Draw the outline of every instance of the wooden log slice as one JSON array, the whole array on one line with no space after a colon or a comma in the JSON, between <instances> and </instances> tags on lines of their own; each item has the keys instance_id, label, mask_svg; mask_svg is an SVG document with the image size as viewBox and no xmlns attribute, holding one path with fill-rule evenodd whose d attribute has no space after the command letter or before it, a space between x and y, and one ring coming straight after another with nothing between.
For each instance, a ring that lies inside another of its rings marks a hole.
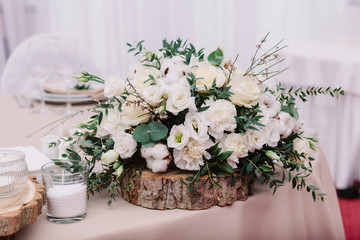
<instances>
[{"instance_id":1,"label":"wooden log slice","mask_svg":"<svg viewBox=\"0 0 360 240\"><path fill-rule=\"evenodd\" d=\"M38 184L35 177L29 177L33 185L34 191L33 190L25 194L32 194L32 199L30 195L31 200L26 203L14 208L14 210L5 211L0 213L0 239L13 239L13 235L17 232L23 227L28 225L36 221L38 215L42 214L42 207L45 205L46 201L45 189L43 185ZM27 198L27 196L23 198Z\"/></svg>"},{"instance_id":2,"label":"wooden log slice","mask_svg":"<svg viewBox=\"0 0 360 240\"><path fill-rule=\"evenodd\" d=\"M232 177L229 175L216 180L222 188L214 187L210 188L211 184L210 181L206 181L207 176L201 176L199 182L195 182L192 191L189 193L187 185L182 182L188 177L194 174L179 170L175 170L164 173L154 173L149 170L143 170L141 177L132 179L132 174L125 174L121 184L121 194L125 200L133 204L152 209L158 209L162 210L180 208L178 209L197 210L206 209L215 205L222 206L229 205L239 200L244 201L247 199L249 190L249 177L237 178L234 185L231 186ZM128 189L128 185L134 182L133 188Z\"/></svg>"}]
</instances>

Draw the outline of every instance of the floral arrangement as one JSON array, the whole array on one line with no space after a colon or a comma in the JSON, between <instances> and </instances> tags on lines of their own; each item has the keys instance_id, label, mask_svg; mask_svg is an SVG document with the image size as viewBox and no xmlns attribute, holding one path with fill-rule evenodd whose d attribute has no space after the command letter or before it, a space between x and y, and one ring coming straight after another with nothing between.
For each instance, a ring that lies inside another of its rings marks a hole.
<instances>
[{"instance_id":1,"label":"floral arrangement","mask_svg":"<svg viewBox=\"0 0 360 240\"><path fill-rule=\"evenodd\" d=\"M154 172L165 172L171 169L179 169L194 172L193 176L183 181L192 190L193 183L205 174L214 187L219 187L216 180L230 173L235 178L249 175L252 182L258 178L262 184L267 184L276 191L288 179L297 190L304 188L311 192L314 200L319 199L324 200L326 194L319 192L319 188L306 184L306 179L312 172L311 163L316 139L304 137L303 124L299 118L295 103L296 96L305 101L307 96L321 94L334 96L345 94L341 88L327 89L311 87L304 89L283 88L280 84L274 85L271 78L285 70L273 70L274 67L284 60L279 58L279 51L287 46L280 46L281 41L266 51L262 49L268 35L266 35L257 47L249 67L245 70L236 65L236 61L224 57L223 51L220 47L205 57L204 49L197 51L193 45L179 39L170 42L163 40L163 47L155 52L143 48L143 41L136 44L127 43L130 52L139 57L139 61L130 67L125 81L117 74L105 80L85 72L75 77L81 82L96 81L104 84L104 95L109 99L92 108L94 115L86 122L79 124L73 136L64 140L69 143L68 153L62 156L78 162L82 155L90 165L91 170L89 188L90 193L108 189L113 200L118 195L120 182L125 173L133 174L132 179L138 178L142 169L148 168ZM101 171L92 171L97 163L101 163Z\"/></svg>"}]
</instances>

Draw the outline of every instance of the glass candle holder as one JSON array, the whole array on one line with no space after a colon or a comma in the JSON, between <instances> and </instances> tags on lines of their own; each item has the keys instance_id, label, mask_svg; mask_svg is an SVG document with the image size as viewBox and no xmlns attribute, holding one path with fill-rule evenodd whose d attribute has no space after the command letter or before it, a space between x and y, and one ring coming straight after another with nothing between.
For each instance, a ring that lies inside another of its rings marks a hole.
<instances>
[{"instance_id":1,"label":"glass candle holder","mask_svg":"<svg viewBox=\"0 0 360 240\"><path fill-rule=\"evenodd\" d=\"M4 198L13 196L17 194L22 191L26 184L28 177L28 168L27 164L25 160L25 155L22 151L7 149L0 149L0 198Z\"/></svg>"},{"instance_id":2,"label":"glass candle holder","mask_svg":"<svg viewBox=\"0 0 360 240\"><path fill-rule=\"evenodd\" d=\"M86 217L87 211L87 203L88 195L87 197L88 181L88 165L84 162L72 162L63 160L65 161L57 161L48 163L41 167L43 180L45 186L47 199L47 217L50 222L59 223L71 223L81 221Z\"/></svg>"}]
</instances>

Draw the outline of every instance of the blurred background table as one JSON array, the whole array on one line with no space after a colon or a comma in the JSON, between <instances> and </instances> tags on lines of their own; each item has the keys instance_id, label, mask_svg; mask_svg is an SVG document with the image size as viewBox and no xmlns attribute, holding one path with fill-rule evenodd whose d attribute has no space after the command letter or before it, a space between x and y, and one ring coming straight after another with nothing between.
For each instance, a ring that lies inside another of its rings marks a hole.
<instances>
[{"instance_id":1,"label":"blurred background table","mask_svg":"<svg viewBox=\"0 0 360 240\"><path fill-rule=\"evenodd\" d=\"M110 208L106 205L109 198L107 193L98 194L90 198L88 205L88 216L82 221L77 223L64 225L54 224L47 221L45 211L34 224L23 229L16 234L16 239L24 240L29 239L75 239L79 240L84 239L180 239L267 239L271 238L278 239L345 239L344 231L337 198L326 160L321 150L318 150L314 167L314 172L309 183L320 187L322 192L328 193L326 202L318 201L314 203L310 194L305 191L299 192L291 188L291 184L287 184L272 195L272 191L266 186L255 184L255 192L245 202L239 201L230 206L224 207L212 207L206 210L196 211L174 210L161 211L142 208L128 203L119 197ZM1 136L1 147L32 145L40 149L40 137L48 130L43 130L35 134L29 139L24 137L29 133L44 126L48 123L58 119L62 116L55 114L45 115L32 114L29 109L19 108L14 99L8 95L0 96L0 104L2 112L0 128ZM87 118L86 114L69 120L73 123Z\"/></svg>"},{"instance_id":2,"label":"blurred background table","mask_svg":"<svg viewBox=\"0 0 360 240\"><path fill-rule=\"evenodd\" d=\"M337 188L343 189L352 185L354 180L360 179L360 95L360 49L353 46L347 46L340 43L329 44L310 42L301 42L303 43L293 44L284 51L284 56L287 60L286 65L291 67L277 79L282 82L284 86L292 86L305 88L309 86L321 87L325 90L329 85L333 88L342 87L345 91L345 96L341 96L337 99L329 96L322 96L310 97L308 102L304 103L301 100L297 101L301 118L305 121L306 126L317 130L319 134L320 144L326 155L330 170L332 176Z\"/></svg>"}]
</instances>

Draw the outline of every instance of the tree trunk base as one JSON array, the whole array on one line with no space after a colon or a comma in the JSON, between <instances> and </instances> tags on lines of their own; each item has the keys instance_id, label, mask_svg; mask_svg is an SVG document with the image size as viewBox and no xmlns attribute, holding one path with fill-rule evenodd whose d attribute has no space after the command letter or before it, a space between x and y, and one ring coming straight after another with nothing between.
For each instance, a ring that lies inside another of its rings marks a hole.
<instances>
[{"instance_id":1,"label":"tree trunk base","mask_svg":"<svg viewBox=\"0 0 360 240\"><path fill-rule=\"evenodd\" d=\"M206 209L212 206L221 206L230 205L238 200L245 201L249 193L249 177L237 178L232 186L232 179L231 175L216 179L221 188L215 186L211 187L211 181L207 181L207 176L201 176L199 182L195 181L191 192L188 191L188 187L183 182L188 176L193 176L195 174L179 170L175 170L164 173L154 173L149 170L143 170L140 178L132 178L132 174L125 174L121 184L121 193L124 199L129 202L146 208L162 210L180 208L178 209L197 210ZM128 188L132 183L133 187Z\"/></svg>"},{"instance_id":2,"label":"tree trunk base","mask_svg":"<svg viewBox=\"0 0 360 240\"><path fill-rule=\"evenodd\" d=\"M27 199L28 198L32 200L18 206L14 206L13 208L9 208L9 211L3 211L0 215L0 239L14 239L14 234L19 231L23 227L29 225L37 220L37 216L41 214L42 208L45 204L46 201L45 190L44 186L37 183L35 177L29 177L30 182L29 183L28 189L24 189L22 199Z\"/></svg>"}]
</instances>

